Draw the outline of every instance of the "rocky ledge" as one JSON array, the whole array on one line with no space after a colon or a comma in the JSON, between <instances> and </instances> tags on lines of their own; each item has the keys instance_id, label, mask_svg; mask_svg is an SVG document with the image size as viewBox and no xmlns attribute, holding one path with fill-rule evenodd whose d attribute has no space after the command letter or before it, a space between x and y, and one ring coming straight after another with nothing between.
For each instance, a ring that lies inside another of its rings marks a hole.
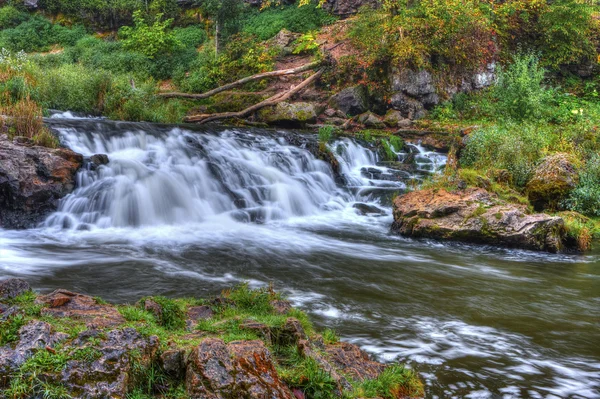
<instances>
[{"instance_id":1,"label":"rocky ledge","mask_svg":"<svg viewBox=\"0 0 600 399\"><path fill-rule=\"evenodd\" d=\"M83 164L83 156L65 148L52 149L44 147L32 145L28 140L23 138L12 141L5 135L0 135L0 228L27 228L32 227L43 221L46 216L57 209L58 201L74 189L76 173Z\"/></svg>"},{"instance_id":2,"label":"rocky ledge","mask_svg":"<svg viewBox=\"0 0 600 399\"><path fill-rule=\"evenodd\" d=\"M0 280L0 398L160 398L222 399L229 398L264 399L355 398L407 398L423 396L423 385L413 372L399 365L384 365L373 360L357 346L339 340L329 329L318 335L306 317L270 289L251 290L245 284L209 300L148 297L133 305L116 306L86 295L59 289L44 296L33 293L25 281L18 279Z\"/></svg>"},{"instance_id":3,"label":"rocky ledge","mask_svg":"<svg viewBox=\"0 0 600 399\"><path fill-rule=\"evenodd\" d=\"M394 216L393 231L405 236L439 239L488 244L534 250L560 252L565 249L565 231L563 219L543 214L529 214L525 206L506 203L493 194L481 188L469 188L452 192L442 189L430 189L411 192L397 197L394 201Z\"/></svg>"}]
</instances>

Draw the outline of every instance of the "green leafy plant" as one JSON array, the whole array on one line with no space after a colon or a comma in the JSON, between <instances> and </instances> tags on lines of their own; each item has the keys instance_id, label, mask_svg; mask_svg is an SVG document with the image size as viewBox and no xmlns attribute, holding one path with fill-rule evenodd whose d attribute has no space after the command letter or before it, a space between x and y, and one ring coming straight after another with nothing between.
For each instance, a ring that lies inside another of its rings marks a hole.
<instances>
[{"instance_id":1,"label":"green leafy plant","mask_svg":"<svg viewBox=\"0 0 600 399\"><path fill-rule=\"evenodd\" d=\"M170 28L173 22L172 18L163 20L163 14L158 14L155 18L154 23L150 25L140 11L133 12L134 27L124 26L119 31L119 35L122 39L125 48L139 52L151 59L155 58L158 54L171 52L177 49L181 44L177 39L175 34Z\"/></svg>"}]
</instances>

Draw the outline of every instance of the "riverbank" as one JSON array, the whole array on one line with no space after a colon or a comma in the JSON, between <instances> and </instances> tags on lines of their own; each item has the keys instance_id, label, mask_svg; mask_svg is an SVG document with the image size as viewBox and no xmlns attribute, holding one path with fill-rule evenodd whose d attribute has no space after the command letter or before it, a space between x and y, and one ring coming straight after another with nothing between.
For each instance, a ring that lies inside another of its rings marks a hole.
<instances>
[{"instance_id":1,"label":"riverbank","mask_svg":"<svg viewBox=\"0 0 600 399\"><path fill-rule=\"evenodd\" d=\"M343 342L330 330L317 334L305 314L296 309L269 288L253 290L243 285L206 300L192 298L175 300L162 297L145 297L134 305L115 306L96 298L60 289L46 295L34 294L23 279L0 280L0 384L5 398L21 398L42 394L55 398L77 397L94 398L112 397L117 398L180 398L235 397L262 398L266 395L275 398L352 398L363 397L415 398L423 396L423 387L415 373L399 365L385 365L373 361L355 345Z\"/></svg>"}]
</instances>

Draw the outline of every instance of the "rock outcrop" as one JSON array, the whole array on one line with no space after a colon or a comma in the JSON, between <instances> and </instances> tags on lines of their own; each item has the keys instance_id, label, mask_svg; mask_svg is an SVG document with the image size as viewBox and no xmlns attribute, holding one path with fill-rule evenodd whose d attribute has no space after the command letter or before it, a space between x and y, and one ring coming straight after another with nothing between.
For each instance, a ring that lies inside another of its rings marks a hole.
<instances>
[{"instance_id":1,"label":"rock outcrop","mask_svg":"<svg viewBox=\"0 0 600 399\"><path fill-rule=\"evenodd\" d=\"M325 343L323 337L312 332L312 326L291 316L294 311L288 302L269 290L252 291L243 287L209 301L168 299L163 297L145 298L136 304L118 307L89 296L60 289L46 295L32 295L24 280L10 279L0 282L0 292L10 293L0 298L0 360L0 399L16 397L70 397L74 399L124 399L137 395L160 398L184 395L192 399L222 399L235 398L258 399L294 399L314 396L328 398L355 397L351 381L368 381L377 379L387 366L376 361L355 345L343 342ZM409 393L401 397L422 397L423 385L413 373L402 371L388 389L377 393L378 397L391 397L397 390Z\"/></svg>"},{"instance_id":2,"label":"rock outcrop","mask_svg":"<svg viewBox=\"0 0 600 399\"><path fill-rule=\"evenodd\" d=\"M564 251L565 233L564 222L561 218L542 214L528 214L524 206L505 203L494 195L480 188L468 188L460 191L450 192L443 189L436 190L432 189L411 192L397 197L394 201L394 216L393 231L405 236L470 242L553 252Z\"/></svg>"},{"instance_id":3,"label":"rock outcrop","mask_svg":"<svg viewBox=\"0 0 600 399\"><path fill-rule=\"evenodd\" d=\"M53 149L10 141L6 135L0 135L0 228L27 228L32 227L41 222L50 213L56 210L60 199L74 190L76 174L83 162L83 156L65 148Z\"/></svg>"},{"instance_id":4,"label":"rock outcrop","mask_svg":"<svg viewBox=\"0 0 600 399\"><path fill-rule=\"evenodd\" d=\"M537 211L547 209L560 210L561 203L577 185L578 181L578 173L569 155L561 153L557 153L546 157L536 169L532 178L528 183L526 188L529 200Z\"/></svg>"},{"instance_id":5,"label":"rock outcrop","mask_svg":"<svg viewBox=\"0 0 600 399\"><path fill-rule=\"evenodd\" d=\"M369 109L369 96L365 87L360 85L349 87L344 89L330 98L329 102L329 106L340 111L345 115L353 116L361 114L365 112Z\"/></svg>"}]
</instances>

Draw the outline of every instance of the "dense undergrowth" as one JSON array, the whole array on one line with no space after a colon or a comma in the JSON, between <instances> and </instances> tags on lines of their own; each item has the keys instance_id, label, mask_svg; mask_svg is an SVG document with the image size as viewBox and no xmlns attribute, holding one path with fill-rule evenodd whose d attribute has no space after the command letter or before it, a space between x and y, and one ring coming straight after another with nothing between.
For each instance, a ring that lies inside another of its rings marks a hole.
<instances>
[{"instance_id":1,"label":"dense undergrowth","mask_svg":"<svg viewBox=\"0 0 600 399\"><path fill-rule=\"evenodd\" d=\"M244 323L253 322L262 323L274 331L281 329L290 317L297 319L309 337L320 339L326 344L335 344L340 340L332 330L325 330L319 338L305 313L293 308L282 314L275 311L272 302L283 298L270 288L250 289L246 283L233 289L225 291L215 300L204 300L192 298L174 299L163 297L145 297L136 304L118 306L118 310L127 322L117 328L134 328L145 337L157 336L160 342L159 353L176 347L192 349L207 337L217 337L226 342L242 340L263 340L273 355L279 376L290 386L301 389L307 399L325 399L339 397L336 384L330 373L322 368L314 359L301 355L296 345L281 338L268 339L254 330L243 327ZM76 319L42 316L44 305L36 304L36 294L29 292L4 302L19 309L17 313L0 322L0 346L11 345L19 339L19 329L33 320L41 320L50 324L55 331L67 334L67 342L56 346L52 350L40 349L21 366L17 374L11 378L10 386L2 393L9 399L23 399L38 395L45 398L65 399L69 397L65 388L47 377L62 371L69 361L75 360L92 363L102 356L100 349L101 341L110 328L95 330L94 337L88 338L86 345L74 350L67 343L76 338L87 329L85 322ZM414 372L399 365L391 365L378 378L352 382L352 389L342 392L343 399L380 397L384 398L415 397L423 394L422 384ZM167 399L187 399L184 382L167 374L157 362L145 364L134 357L132 380L137 381L127 399L147 399L159 397ZM186 325L187 309L191 306L210 305L214 316L201 321L191 332ZM158 315L145 307L146 300L159 304L161 311ZM107 304L98 298L97 303Z\"/></svg>"}]
</instances>

